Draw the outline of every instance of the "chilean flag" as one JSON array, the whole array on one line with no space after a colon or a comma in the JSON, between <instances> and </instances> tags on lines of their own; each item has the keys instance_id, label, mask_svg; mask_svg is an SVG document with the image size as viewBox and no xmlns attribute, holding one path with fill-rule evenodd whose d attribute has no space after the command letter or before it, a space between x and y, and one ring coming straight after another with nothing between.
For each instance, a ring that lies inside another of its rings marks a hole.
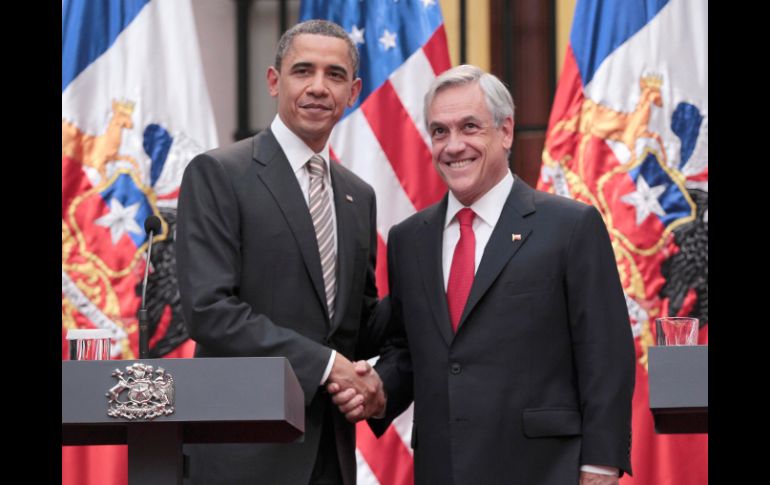
<instances>
[{"instance_id":1,"label":"chilean flag","mask_svg":"<svg viewBox=\"0 0 770 485\"><path fill-rule=\"evenodd\" d=\"M162 221L161 233L155 237L152 279L173 269L173 230L179 186L184 168L193 156L218 145L213 115L202 69L190 0L172 2L164 0L64 0L62 8L62 357L68 356L65 335L72 328L98 328L110 330L112 341L112 359L132 359L138 354L137 313L141 301L137 291L143 276L147 239L143 224L148 215L158 215ZM126 484L127 454L124 446L62 447L62 484ZM163 356L192 354L190 345L178 346L187 336L170 331L173 311L163 298L177 289L166 287L162 293L156 283L148 291L148 302L159 301L164 305L150 341L151 351L163 347Z\"/></svg>"},{"instance_id":2,"label":"chilean flag","mask_svg":"<svg viewBox=\"0 0 770 485\"><path fill-rule=\"evenodd\" d=\"M699 344L708 344L708 8L704 0L649 0L638 2L619 0L578 0L568 48L550 119L538 188L592 204L600 210L611 236L636 341L637 363L636 387L633 402L632 464L634 476L621 478L621 484L679 485L708 483L708 450L706 434L680 435L655 434L650 410L647 374L647 349L654 343L654 318L667 315L690 316L700 318Z\"/></svg>"}]
</instances>

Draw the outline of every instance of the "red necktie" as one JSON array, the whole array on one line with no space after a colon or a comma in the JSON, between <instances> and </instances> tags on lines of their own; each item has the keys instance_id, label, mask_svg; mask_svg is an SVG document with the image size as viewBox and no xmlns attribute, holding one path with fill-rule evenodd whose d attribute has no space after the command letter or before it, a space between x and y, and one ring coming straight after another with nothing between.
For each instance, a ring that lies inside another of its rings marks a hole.
<instances>
[{"instance_id":1,"label":"red necktie","mask_svg":"<svg viewBox=\"0 0 770 485\"><path fill-rule=\"evenodd\" d=\"M475 236L472 225L475 214L470 208L464 208L457 213L456 217L460 225L460 237L454 251L447 288L447 298L452 328L456 332L463 311L473 282L475 270Z\"/></svg>"}]
</instances>

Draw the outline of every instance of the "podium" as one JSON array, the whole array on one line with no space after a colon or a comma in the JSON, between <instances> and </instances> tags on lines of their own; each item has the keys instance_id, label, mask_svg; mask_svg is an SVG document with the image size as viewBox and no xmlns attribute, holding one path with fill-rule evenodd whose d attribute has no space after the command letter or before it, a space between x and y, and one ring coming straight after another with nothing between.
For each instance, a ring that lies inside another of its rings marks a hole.
<instances>
[{"instance_id":1,"label":"podium","mask_svg":"<svg viewBox=\"0 0 770 485\"><path fill-rule=\"evenodd\" d=\"M128 444L128 478L131 485L181 484L183 473L182 444L187 443L229 443L292 442L301 438L304 432L304 394L287 359L280 357L233 358L159 359L87 361L62 361L62 445L87 445ZM119 382L112 374L116 369L123 371L134 363L152 365L154 369L162 368L174 378L173 414L157 416L151 420L108 417L108 391Z\"/></svg>"},{"instance_id":2,"label":"podium","mask_svg":"<svg viewBox=\"0 0 770 485\"><path fill-rule=\"evenodd\" d=\"M708 346L649 346L649 401L657 433L708 433Z\"/></svg>"}]
</instances>

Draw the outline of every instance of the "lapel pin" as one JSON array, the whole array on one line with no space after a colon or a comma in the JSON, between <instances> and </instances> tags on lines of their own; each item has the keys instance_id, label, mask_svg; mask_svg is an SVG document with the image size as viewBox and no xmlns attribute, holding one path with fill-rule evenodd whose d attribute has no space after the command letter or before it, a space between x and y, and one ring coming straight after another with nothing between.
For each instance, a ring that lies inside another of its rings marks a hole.
<instances>
[{"instance_id":1,"label":"lapel pin","mask_svg":"<svg viewBox=\"0 0 770 485\"><path fill-rule=\"evenodd\" d=\"M346 193L346 197L345 195L347 201L352 202L353 202L353 197L351 195L347 194Z\"/></svg>"},{"instance_id":2,"label":"lapel pin","mask_svg":"<svg viewBox=\"0 0 770 485\"><path fill-rule=\"evenodd\" d=\"M512 234L512 240L513 242L521 240L521 234Z\"/></svg>"}]
</instances>

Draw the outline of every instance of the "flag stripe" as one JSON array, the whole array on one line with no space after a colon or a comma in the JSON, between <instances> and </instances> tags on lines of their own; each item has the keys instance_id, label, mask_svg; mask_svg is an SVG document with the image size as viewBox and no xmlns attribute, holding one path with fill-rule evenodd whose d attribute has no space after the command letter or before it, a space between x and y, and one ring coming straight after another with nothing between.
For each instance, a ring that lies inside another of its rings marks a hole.
<instances>
[{"instance_id":1,"label":"flag stripe","mask_svg":"<svg viewBox=\"0 0 770 485\"><path fill-rule=\"evenodd\" d=\"M604 60L619 46L625 42L643 27L667 4L670 0L645 0L641 2L624 0L581 0L576 7L570 39L580 70L584 85L590 83L595 72Z\"/></svg>"},{"instance_id":2,"label":"flag stripe","mask_svg":"<svg viewBox=\"0 0 770 485\"><path fill-rule=\"evenodd\" d=\"M377 261L375 270L376 274L376 281L379 297L382 298L389 293L387 267L387 250L385 242L382 235L378 234L377 243Z\"/></svg>"},{"instance_id":3,"label":"flag stripe","mask_svg":"<svg viewBox=\"0 0 770 485\"><path fill-rule=\"evenodd\" d=\"M412 454L413 452L411 448L411 439L412 427L414 416L414 404L412 404L399 416L392 422L392 428L397 432L408 452Z\"/></svg>"},{"instance_id":4,"label":"flag stripe","mask_svg":"<svg viewBox=\"0 0 770 485\"><path fill-rule=\"evenodd\" d=\"M126 27L150 0L125 0L118 2L107 0L68 0L63 2L62 23L62 92L73 79L97 58L107 50ZM84 4L89 4L87 9Z\"/></svg>"},{"instance_id":5,"label":"flag stripe","mask_svg":"<svg viewBox=\"0 0 770 485\"><path fill-rule=\"evenodd\" d=\"M434 32L430 39L422 48L433 69L434 73L437 75L449 69L451 65L445 28L443 22Z\"/></svg>"},{"instance_id":6,"label":"flag stripe","mask_svg":"<svg viewBox=\"0 0 770 485\"><path fill-rule=\"evenodd\" d=\"M414 473L411 454L403 443L401 438L391 425L378 440L373 434L364 421L357 425L356 436L356 446L379 482L384 485L397 484L409 484L414 483Z\"/></svg>"},{"instance_id":7,"label":"flag stripe","mask_svg":"<svg viewBox=\"0 0 770 485\"><path fill-rule=\"evenodd\" d=\"M386 82L362 104L361 108L400 182L415 207L425 207L434 203L442 196L446 189L444 182L440 179L431 163L431 154L408 112L404 108L390 82ZM388 113L388 117L383 117L380 113Z\"/></svg>"},{"instance_id":8,"label":"flag stripe","mask_svg":"<svg viewBox=\"0 0 770 485\"><path fill-rule=\"evenodd\" d=\"M583 90L580 81L578 69L571 46L567 45L565 60L562 71L558 84L558 88L554 97L551 114L549 120L548 136L551 135L554 124L564 119L568 119L577 115L583 100Z\"/></svg>"},{"instance_id":9,"label":"flag stripe","mask_svg":"<svg viewBox=\"0 0 770 485\"><path fill-rule=\"evenodd\" d=\"M381 485L374 474L359 449L356 449L355 453L357 465L356 485Z\"/></svg>"},{"instance_id":10,"label":"flag stripe","mask_svg":"<svg viewBox=\"0 0 770 485\"><path fill-rule=\"evenodd\" d=\"M379 141L372 131L368 121L360 110L356 110L353 114L336 126L331 138L331 144L340 163L371 185L377 195L377 230L387 243L388 232L391 226L401 221L415 212L415 207L407 195L380 145Z\"/></svg>"},{"instance_id":11,"label":"flag stripe","mask_svg":"<svg viewBox=\"0 0 770 485\"><path fill-rule=\"evenodd\" d=\"M425 117L423 113L424 97L435 77L429 60L421 48L413 54L391 77L390 81L403 107L409 115L424 141L426 148L431 146L430 138L425 127Z\"/></svg>"}]
</instances>

